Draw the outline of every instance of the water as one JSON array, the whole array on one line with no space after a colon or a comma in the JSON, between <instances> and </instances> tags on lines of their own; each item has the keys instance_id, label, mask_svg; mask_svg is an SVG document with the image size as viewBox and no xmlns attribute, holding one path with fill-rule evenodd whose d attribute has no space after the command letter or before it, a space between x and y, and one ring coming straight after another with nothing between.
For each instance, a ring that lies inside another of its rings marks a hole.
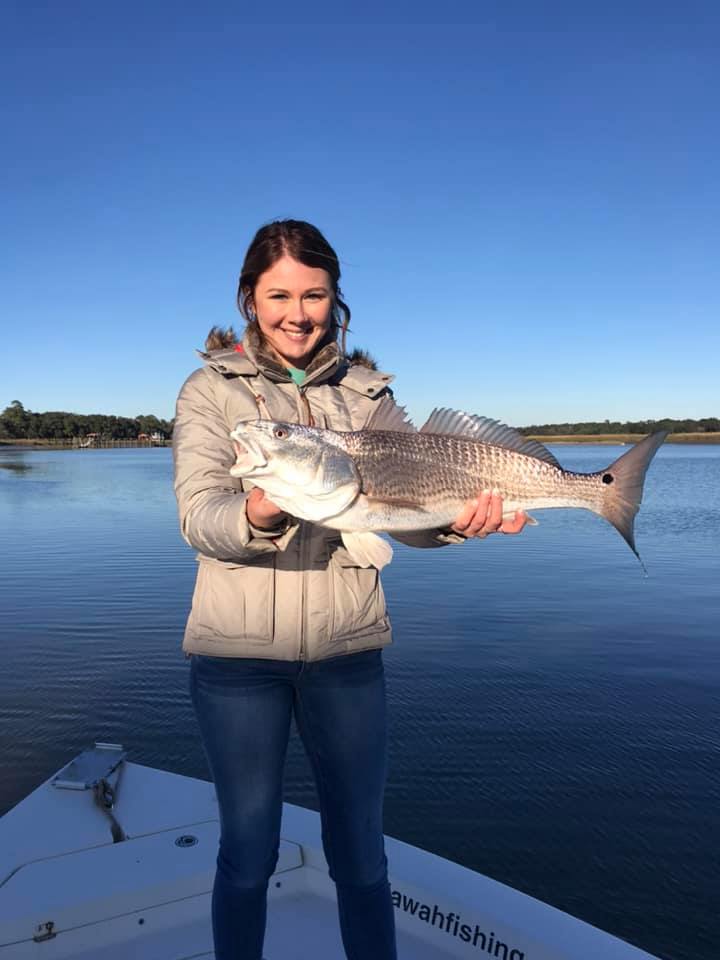
<instances>
[{"instance_id":1,"label":"water","mask_svg":"<svg viewBox=\"0 0 720 960\"><path fill-rule=\"evenodd\" d=\"M720 872L716 846L720 830L720 446L665 446L652 463L636 535L649 577L613 529L584 511L542 511L539 525L516 537L497 537L432 552L396 546L396 558L383 574L397 641L386 653L390 702L391 750L385 821L387 833L481 871L671 960L714 960L718 957ZM208 776L186 689L188 668L179 648L195 575L195 557L178 535L169 450L25 451L0 447L0 618L1 813L95 739L125 743L133 760L194 776ZM287 765L287 799L316 807L310 769L294 736ZM565 467L586 471L603 468L621 452L617 447L577 445L554 448Z\"/></svg>"}]
</instances>

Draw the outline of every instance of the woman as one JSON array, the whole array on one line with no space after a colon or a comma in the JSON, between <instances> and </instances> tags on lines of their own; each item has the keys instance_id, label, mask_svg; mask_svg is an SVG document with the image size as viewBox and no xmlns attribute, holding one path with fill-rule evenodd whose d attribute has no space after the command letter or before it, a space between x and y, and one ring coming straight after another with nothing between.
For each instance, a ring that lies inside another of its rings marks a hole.
<instances>
[{"instance_id":1,"label":"woman","mask_svg":"<svg viewBox=\"0 0 720 960\"><path fill-rule=\"evenodd\" d=\"M218 960L260 960L265 929L267 885L277 860L282 799L282 772L293 713L314 772L320 801L323 843L331 877L336 884L341 931L347 956L359 960L395 958L394 922L383 843L382 802L385 779L385 695L381 648L390 642L390 629L377 570L355 566L335 532L284 514L259 488L228 474L235 459L229 433L237 422L261 417L346 430L363 428L379 404L393 404L388 375L346 359L344 347L350 312L340 295L338 258L321 233L307 222L287 220L261 227L248 249L239 283L238 306L248 325L241 345L231 335L212 330L203 367L192 374L179 392L174 432L175 485L183 538L200 553L198 575L183 647L191 659L191 693L219 803L221 834L212 904L215 951ZM499 531L518 532L526 522L523 514L503 524L501 498L485 492L463 510L451 529L397 537L414 546L433 547Z\"/></svg>"}]
</instances>

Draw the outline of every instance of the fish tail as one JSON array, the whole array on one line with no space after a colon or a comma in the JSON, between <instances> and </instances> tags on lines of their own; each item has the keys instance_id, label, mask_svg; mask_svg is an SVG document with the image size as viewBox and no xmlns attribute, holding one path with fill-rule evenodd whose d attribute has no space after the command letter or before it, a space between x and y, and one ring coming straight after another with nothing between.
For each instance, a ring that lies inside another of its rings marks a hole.
<instances>
[{"instance_id":1,"label":"fish tail","mask_svg":"<svg viewBox=\"0 0 720 960\"><path fill-rule=\"evenodd\" d=\"M658 431L639 442L620 457L605 470L599 473L603 487L601 498L596 511L615 527L639 559L634 537L634 518L640 506L646 472L654 455L667 436L669 431Z\"/></svg>"}]
</instances>

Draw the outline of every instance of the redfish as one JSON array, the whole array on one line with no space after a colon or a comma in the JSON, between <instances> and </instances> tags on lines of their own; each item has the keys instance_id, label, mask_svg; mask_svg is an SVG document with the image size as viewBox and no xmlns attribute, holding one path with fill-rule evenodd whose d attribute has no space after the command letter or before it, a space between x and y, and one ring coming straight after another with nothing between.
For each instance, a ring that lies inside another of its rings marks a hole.
<instances>
[{"instance_id":1,"label":"redfish","mask_svg":"<svg viewBox=\"0 0 720 960\"><path fill-rule=\"evenodd\" d=\"M662 430L643 439L605 469L590 474L565 470L545 446L494 420L445 409L437 409L418 431L406 420L402 407L383 405L365 429L345 433L302 425L263 420L239 423L231 433L238 459L229 472L250 479L264 490L269 498L289 514L340 531L345 547L360 565L381 567L392 558L392 548L376 534L448 528L466 503L487 489L502 494L504 514L548 508L584 508L612 523L639 559L634 538L634 519L641 502L645 475L650 462L668 433Z\"/></svg>"}]
</instances>

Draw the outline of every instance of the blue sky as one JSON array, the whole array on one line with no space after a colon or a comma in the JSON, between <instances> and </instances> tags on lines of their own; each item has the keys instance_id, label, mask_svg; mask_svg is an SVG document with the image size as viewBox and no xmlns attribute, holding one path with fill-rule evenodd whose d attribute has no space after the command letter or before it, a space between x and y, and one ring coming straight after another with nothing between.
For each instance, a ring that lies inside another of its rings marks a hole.
<instances>
[{"instance_id":1,"label":"blue sky","mask_svg":"<svg viewBox=\"0 0 720 960\"><path fill-rule=\"evenodd\" d=\"M16 398L31 409L173 416L175 397L211 324L238 324L234 288L245 250L258 225L277 217L308 218L322 229L341 257L345 298L353 311L351 346L366 346L395 377L395 394L419 422L434 405L455 407L521 425L532 422L716 416L719 411L720 208L718 92L720 88L720 12L714 3L485 3L473 23L423 23L419 7L413 23L308 22L252 23L237 4L18 4L4 5L1 16L2 202L0 409Z\"/></svg>"}]
</instances>

